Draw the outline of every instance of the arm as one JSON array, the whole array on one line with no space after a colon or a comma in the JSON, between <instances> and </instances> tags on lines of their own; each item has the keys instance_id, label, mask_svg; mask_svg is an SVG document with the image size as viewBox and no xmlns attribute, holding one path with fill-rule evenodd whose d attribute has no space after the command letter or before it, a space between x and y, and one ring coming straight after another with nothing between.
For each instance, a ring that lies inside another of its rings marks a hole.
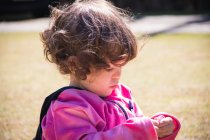
<instances>
[{"instance_id":1,"label":"arm","mask_svg":"<svg viewBox=\"0 0 210 140\"><path fill-rule=\"evenodd\" d=\"M161 140L174 140L178 133L180 129L181 125L178 119L175 117L166 113L159 113L157 114L152 117L152 121L153 123L158 136L162 138L158 138ZM135 102L133 99L134 105L134 109L136 116L144 116L141 110ZM166 124L167 123L171 123L171 125L168 125L165 127L162 126ZM164 136L164 134L168 134L166 133L170 134ZM156 126L158 126L162 129L160 129ZM158 123L158 124L156 123L157 121Z\"/></svg>"},{"instance_id":2,"label":"arm","mask_svg":"<svg viewBox=\"0 0 210 140\"><path fill-rule=\"evenodd\" d=\"M149 119L145 117L141 118L133 118L128 120L124 123L117 126L107 131L98 132L94 132L89 134L84 137L84 140L109 140L113 139L120 140L157 140L157 136L153 126Z\"/></svg>"},{"instance_id":3,"label":"arm","mask_svg":"<svg viewBox=\"0 0 210 140\"><path fill-rule=\"evenodd\" d=\"M66 106L59 109L55 110L51 107L49 111L42 122L43 134L43 139L69 140L67 139L76 140L80 139L85 140L109 140L113 139L126 140L157 140L157 136L154 128L150 118L142 117L137 117L129 119L124 123L116 126L112 128L105 131L104 130L106 126L106 122L95 112L90 108L86 106L83 107L79 106Z\"/></svg>"},{"instance_id":4,"label":"arm","mask_svg":"<svg viewBox=\"0 0 210 140\"><path fill-rule=\"evenodd\" d=\"M155 115L151 118L156 121L153 121L153 124L155 124L155 127L159 136L160 136L162 137L158 139L163 140L174 140L178 133L181 127L181 125L178 119L175 117L166 113L159 113ZM164 133L166 134L168 133L171 135L168 135L164 136ZM155 122L157 121L158 123ZM163 136L161 136L162 134ZM157 126L159 127L156 127Z\"/></svg>"},{"instance_id":5,"label":"arm","mask_svg":"<svg viewBox=\"0 0 210 140\"><path fill-rule=\"evenodd\" d=\"M158 136L161 137L160 140L174 140L178 133L181 127L181 125L178 119L175 117L166 113L158 113L152 117L152 121ZM133 102L135 115L138 117L144 116L141 110L138 106L134 100L134 99L131 98L132 102ZM157 127L158 126L160 127ZM166 135L167 134L169 135Z\"/></svg>"}]
</instances>

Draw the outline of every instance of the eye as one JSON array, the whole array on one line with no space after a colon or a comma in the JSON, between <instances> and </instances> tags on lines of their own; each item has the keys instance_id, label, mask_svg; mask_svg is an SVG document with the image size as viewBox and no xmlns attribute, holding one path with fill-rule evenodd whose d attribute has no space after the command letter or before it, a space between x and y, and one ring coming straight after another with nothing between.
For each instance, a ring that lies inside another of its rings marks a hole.
<instances>
[{"instance_id":1,"label":"eye","mask_svg":"<svg viewBox=\"0 0 210 140\"><path fill-rule=\"evenodd\" d=\"M106 71L110 72L111 71L115 68L111 67L108 67L107 69L106 67Z\"/></svg>"}]
</instances>

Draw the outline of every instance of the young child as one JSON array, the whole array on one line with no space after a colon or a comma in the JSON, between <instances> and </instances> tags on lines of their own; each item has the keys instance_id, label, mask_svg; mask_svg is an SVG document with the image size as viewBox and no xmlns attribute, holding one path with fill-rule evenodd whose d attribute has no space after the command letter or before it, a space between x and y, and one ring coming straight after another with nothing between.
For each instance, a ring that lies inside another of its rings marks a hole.
<instances>
[{"instance_id":1,"label":"young child","mask_svg":"<svg viewBox=\"0 0 210 140\"><path fill-rule=\"evenodd\" d=\"M77 0L72 4L62 9L53 9L51 17L51 24L49 28L42 33L42 38L44 45L44 51L47 59L57 65L61 73L70 75L70 86L58 90L56 99L48 102L49 110L44 103L42 108L41 119L41 125L39 129L42 140L155 140L159 139L168 140L174 140L180 128L180 123L174 116L164 113L160 113L150 118L144 116L132 97L130 89L126 86L119 83L122 67L131 60L137 56L137 43L133 34L127 26L124 19L125 15L121 10L113 6L111 3L104 0ZM48 110L43 114L44 108Z\"/></svg>"}]
</instances>

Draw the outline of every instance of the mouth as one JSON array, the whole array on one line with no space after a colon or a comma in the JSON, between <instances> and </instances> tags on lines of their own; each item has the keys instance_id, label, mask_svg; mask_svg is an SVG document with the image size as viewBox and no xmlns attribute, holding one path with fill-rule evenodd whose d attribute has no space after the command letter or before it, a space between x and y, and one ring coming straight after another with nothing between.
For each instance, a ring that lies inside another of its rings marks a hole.
<instances>
[{"instance_id":1,"label":"mouth","mask_svg":"<svg viewBox=\"0 0 210 140\"><path fill-rule=\"evenodd\" d=\"M118 87L118 84L113 85L109 87L113 89L114 89Z\"/></svg>"}]
</instances>

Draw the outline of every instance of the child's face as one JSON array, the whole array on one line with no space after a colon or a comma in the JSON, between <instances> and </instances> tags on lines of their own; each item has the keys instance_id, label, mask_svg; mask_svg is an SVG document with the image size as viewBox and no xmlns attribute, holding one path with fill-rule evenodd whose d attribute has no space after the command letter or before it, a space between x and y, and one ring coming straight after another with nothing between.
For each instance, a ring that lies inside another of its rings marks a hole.
<instances>
[{"instance_id":1,"label":"child's face","mask_svg":"<svg viewBox=\"0 0 210 140\"><path fill-rule=\"evenodd\" d=\"M112 90L116 88L119 82L121 75L122 66L117 66L123 63L123 61L118 61L116 64L118 65L114 65L110 63L110 67L106 69L97 70L93 69L91 69L91 73L88 75L86 80L82 80L80 84L86 89L100 96L105 97L111 94Z\"/></svg>"}]
</instances>

